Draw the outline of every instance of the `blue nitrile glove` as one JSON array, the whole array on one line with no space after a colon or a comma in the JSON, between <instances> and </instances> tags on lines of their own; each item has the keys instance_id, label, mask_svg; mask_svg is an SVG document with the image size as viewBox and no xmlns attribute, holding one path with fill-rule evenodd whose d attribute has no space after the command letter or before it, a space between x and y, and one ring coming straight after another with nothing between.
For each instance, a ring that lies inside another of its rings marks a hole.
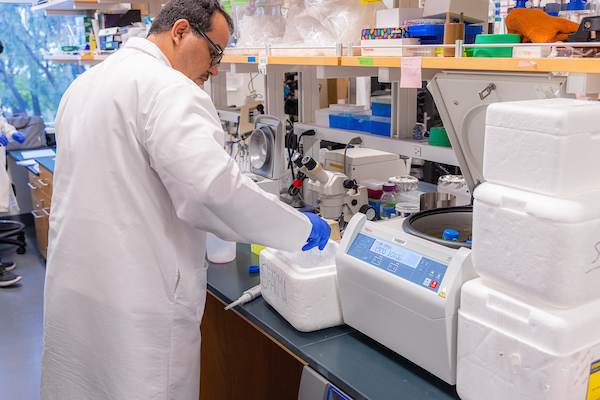
<instances>
[{"instance_id":1,"label":"blue nitrile glove","mask_svg":"<svg viewBox=\"0 0 600 400\"><path fill-rule=\"evenodd\" d=\"M8 139L4 133L2 133L0 137L0 146L7 146L8 142Z\"/></svg>"},{"instance_id":2,"label":"blue nitrile glove","mask_svg":"<svg viewBox=\"0 0 600 400\"><path fill-rule=\"evenodd\" d=\"M318 246L320 250L323 250L327 244L331 233L331 228L326 221L317 215L313 213L304 213L309 219L312 224L312 229L306 244L303 246L302 250L305 251L312 249L314 247Z\"/></svg>"},{"instance_id":3,"label":"blue nitrile glove","mask_svg":"<svg viewBox=\"0 0 600 400\"><path fill-rule=\"evenodd\" d=\"M21 144L24 143L25 139L26 139L26 135L20 132L16 132L12 134L12 138L17 142Z\"/></svg>"}]
</instances>

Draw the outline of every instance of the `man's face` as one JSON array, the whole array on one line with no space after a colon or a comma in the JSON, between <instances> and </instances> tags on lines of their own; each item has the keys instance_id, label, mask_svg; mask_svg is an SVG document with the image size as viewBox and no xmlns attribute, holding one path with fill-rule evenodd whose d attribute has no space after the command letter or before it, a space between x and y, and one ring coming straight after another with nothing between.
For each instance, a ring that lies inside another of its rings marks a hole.
<instances>
[{"instance_id":1,"label":"man's face","mask_svg":"<svg viewBox=\"0 0 600 400\"><path fill-rule=\"evenodd\" d=\"M211 65L211 61L216 54L216 52L207 40L200 35L192 34L192 28L188 24L188 29L182 38L173 60L173 67L181 72L191 79L197 84L202 84L207 80L209 76L218 74L218 65ZM212 17L212 31L203 32L211 41L222 49L226 48L229 38L229 28L226 19L219 13L214 13Z\"/></svg>"}]
</instances>

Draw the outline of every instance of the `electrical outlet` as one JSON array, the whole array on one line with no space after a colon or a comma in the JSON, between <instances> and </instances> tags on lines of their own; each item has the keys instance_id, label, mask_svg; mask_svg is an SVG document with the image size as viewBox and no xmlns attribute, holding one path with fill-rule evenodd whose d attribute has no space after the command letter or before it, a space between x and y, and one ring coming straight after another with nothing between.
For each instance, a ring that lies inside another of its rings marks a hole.
<instances>
[{"instance_id":1,"label":"electrical outlet","mask_svg":"<svg viewBox=\"0 0 600 400\"><path fill-rule=\"evenodd\" d=\"M414 146L414 149L413 156L418 157L422 156L421 155L421 146Z\"/></svg>"}]
</instances>

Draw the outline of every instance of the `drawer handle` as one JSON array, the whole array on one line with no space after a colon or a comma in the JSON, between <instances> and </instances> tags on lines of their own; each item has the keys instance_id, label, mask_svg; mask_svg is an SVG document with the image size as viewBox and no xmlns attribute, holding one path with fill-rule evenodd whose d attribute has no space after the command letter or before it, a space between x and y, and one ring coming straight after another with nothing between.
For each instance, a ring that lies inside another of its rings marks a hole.
<instances>
[{"instance_id":1,"label":"drawer handle","mask_svg":"<svg viewBox=\"0 0 600 400\"><path fill-rule=\"evenodd\" d=\"M28 182L27 182L27 184L31 190L35 190L38 188L34 186L30 183Z\"/></svg>"},{"instance_id":2,"label":"drawer handle","mask_svg":"<svg viewBox=\"0 0 600 400\"><path fill-rule=\"evenodd\" d=\"M34 218L39 219L46 217L44 216L38 216L35 211L34 209L32 212L31 210L31 214L32 214Z\"/></svg>"},{"instance_id":3,"label":"drawer handle","mask_svg":"<svg viewBox=\"0 0 600 400\"><path fill-rule=\"evenodd\" d=\"M44 186L49 186L49 184L44 183L42 179L38 179L37 181L43 186L46 187Z\"/></svg>"}]
</instances>

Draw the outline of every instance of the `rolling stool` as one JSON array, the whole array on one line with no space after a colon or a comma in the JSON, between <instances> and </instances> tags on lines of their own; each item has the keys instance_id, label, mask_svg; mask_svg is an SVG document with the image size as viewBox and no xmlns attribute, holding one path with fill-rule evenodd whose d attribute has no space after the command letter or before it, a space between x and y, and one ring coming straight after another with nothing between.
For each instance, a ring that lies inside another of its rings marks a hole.
<instances>
[{"instance_id":1,"label":"rolling stool","mask_svg":"<svg viewBox=\"0 0 600 400\"><path fill-rule=\"evenodd\" d=\"M25 233L24 235L25 224L19 221L7 220L0 220L0 243L12 244L18 246L16 252L19 254L24 254L26 250L25 245ZM12 237L16 236L16 238Z\"/></svg>"}]
</instances>

